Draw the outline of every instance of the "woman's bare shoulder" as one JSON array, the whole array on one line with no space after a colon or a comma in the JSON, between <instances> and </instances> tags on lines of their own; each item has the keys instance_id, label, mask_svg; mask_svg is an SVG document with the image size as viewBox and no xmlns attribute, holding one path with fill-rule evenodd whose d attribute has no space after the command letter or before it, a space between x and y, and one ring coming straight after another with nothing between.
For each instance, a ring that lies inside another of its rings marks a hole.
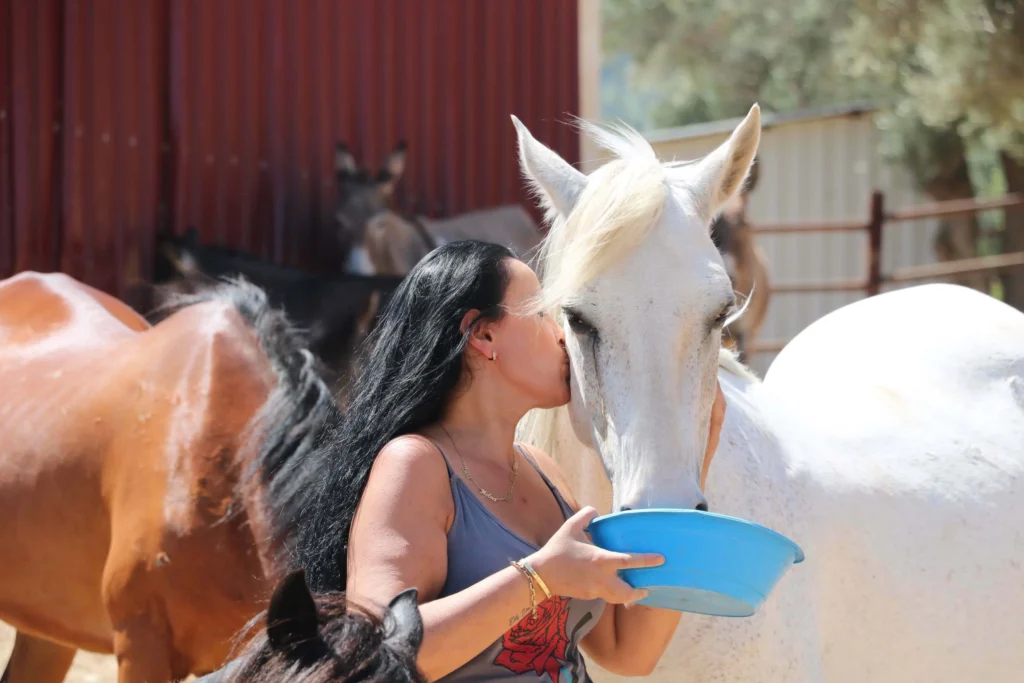
<instances>
[{"instance_id":1,"label":"woman's bare shoulder","mask_svg":"<svg viewBox=\"0 0 1024 683\"><path fill-rule=\"evenodd\" d=\"M447 512L454 508L450 495L438 495L449 490L449 475L445 460L435 444L427 438L417 435L403 435L389 441L381 450L374 462L367 485L367 493L373 500L381 502L388 501L392 504L400 502L404 506L424 504L430 507L438 506Z\"/></svg>"},{"instance_id":2,"label":"woman's bare shoulder","mask_svg":"<svg viewBox=\"0 0 1024 683\"><path fill-rule=\"evenodd\" d=\"M540 449L524 443L518 444L530 456L544 474L558 490L567 503L574 511L579 510L580 506L562 470L555 460Z\"/></svg>"},{"instance_id":3,"label":"woman's bare shoulder","mask_svg":"<svg viewBox=\"0 0 1024 683\"><path fill-rule=\"evenodd\" d=\"M376 457L353 523L349 545L349 591L373 605L382 605L403 587L414 585L421 589L421 596L436 596L444 582L446 570L446 536L455 514L447 470L441 454L429 440L411 436L396 438L385 445Z\"/></svg>"},{"instance_id":4,"label":"woman's bare shoulder","mask_svg":"<svg viewBox=\"0 0 1024 683\"><path fill-rule=\"evenodd\" d=\"M396 437L387 442L378 455L378 460L384 459L396 459L403 462L411 463L432 463L444 471L448 471L444 464L444 459L437 445L431 440L419 434L404 434Z\"/></svg>"}]
</instances>

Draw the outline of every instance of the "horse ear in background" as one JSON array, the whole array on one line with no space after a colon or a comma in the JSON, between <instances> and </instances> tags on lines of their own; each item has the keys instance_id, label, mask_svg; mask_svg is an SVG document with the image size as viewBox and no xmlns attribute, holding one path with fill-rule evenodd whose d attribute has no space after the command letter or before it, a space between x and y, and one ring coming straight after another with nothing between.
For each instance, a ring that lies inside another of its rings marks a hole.
<instances>
[{"instance_id":1,"label":"horse ear in background","mask_svg":"<svg viewBox=\"0 0 1024 683\"><path fill-rule=\"evenodd\" d=\"M357 608L350 608L343 593L335 591L314 595L310 592L303 569L297 569L281 579L271 599L266 615L266 633L252 639L238 657L229 662L220 669L199 679L195 683L310 683L358 681L362 683L425 683L416 663L424 632L416 588L410 588L397 595L387 607L381 620Z\"/></svg>"},{"instance_id":2,"label":"horse ear in background","mask_svg":"<svg viewBox=\"0 0 1024 683\"><path fill-rule=\"evenodd\" d=\"M355 175L357 171L357 165L354 156L345 142L340 141L336 143L335 156L335 171L339 178L341 178Z\"/></svg>"},{"instance_id":3,"label":"horse ear in background","mask_svg":"<svg viewBox=\"0 0 1024 683\"><path fill-rule=\"evenodd\" d=\"M318 615L316 605L306 583L304 571L300 569L290 573L284 577L275 590L269 604L267 616L267 637L271 648L288 656L301 660L306 659L303 652L316 642L318 637Z\"/></svg>"},{"instance_id":4,"label":"horse ear in background","mask_svg":"<svg viewBox=\"0 0 1024 683\"><path fill-rule=\"evenodd\" d=\"M407 143L402 139L388 155L377 175L376 186L379 193L390 201L393 201L395 188L403 175L406 167Z\"/></svg>"},{"instance_id":5,"label":"horse ear in background","mask_svg":"<svg viewBox=\"0 0 1024 683\"><path fill-rule=\"evenodd\" d=\"M419 651L424 636L422 619L418 607L418 591L414 588L410 588L398 594L390 603L384 616L385 644L399 651L405 651L414 655Z\"/></svg>"},{"instance_id":6,"label":"horse ear in background","mask_svg":"<svg viewBox=\"0 0 1024 683\"><path fill-rule=\"evenodd\" d=\"M747 195L755 189L758 183L760 170L760 155L755 155L749 171L747 175L746 182L741 192L742 195Z\"/></svg>"}]
</instances>

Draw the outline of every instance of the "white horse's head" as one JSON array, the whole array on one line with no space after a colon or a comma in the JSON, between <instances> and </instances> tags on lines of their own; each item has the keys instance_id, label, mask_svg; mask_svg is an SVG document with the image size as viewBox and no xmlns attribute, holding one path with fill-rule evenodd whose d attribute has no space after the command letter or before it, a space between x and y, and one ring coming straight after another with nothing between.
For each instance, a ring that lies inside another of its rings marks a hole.
<instances>
[{"instance_id":1,"label":"white horse's head","mask_svg":"<svg viewBox=\"0 0 1024 683\"><path fill-rule=\"evenodd\" d=\"M515 118L522 170L546 209L552 227L542 247L540 266L546 306L561 311L573 372L570 418L577 438L598 451L612 485L613 510L656 507L705 508L706 502L699 483L716 385L723 325L734 312L735 298L721 258L710 237L709 224L719 209L742 187L760 139L760 112L756 104L727 141L701 161L661 163L647 141L630 128L605 130L584 123L585 130L618 157L585 176L540 142Z\"/></svg>"}]
</instances>

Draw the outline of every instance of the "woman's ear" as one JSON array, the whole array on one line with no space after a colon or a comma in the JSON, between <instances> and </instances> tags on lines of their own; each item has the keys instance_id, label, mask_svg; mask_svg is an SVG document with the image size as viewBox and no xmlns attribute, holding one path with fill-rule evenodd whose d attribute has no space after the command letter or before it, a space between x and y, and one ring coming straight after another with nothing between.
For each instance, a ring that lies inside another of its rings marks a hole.
<instances>
[{"instance_id":1,"label":"woman's ear","mask_svg":"<svg viewBox=\"0 0 1024 683\"><path fill-rule=\"evenodd\" d=\"M460 331L464 334L469 331L468 344L486 359L492 359L497 355L494 346L494 331L492 321L480 319L481 313L476 309L472 309L465 314L460 324Z\"/></svg>"}]
</instances>

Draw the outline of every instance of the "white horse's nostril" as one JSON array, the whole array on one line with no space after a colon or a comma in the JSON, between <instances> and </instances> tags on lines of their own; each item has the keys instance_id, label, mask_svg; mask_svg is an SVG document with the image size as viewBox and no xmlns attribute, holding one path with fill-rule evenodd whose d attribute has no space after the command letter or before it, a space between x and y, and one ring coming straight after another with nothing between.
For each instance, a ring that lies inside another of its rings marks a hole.
<instances>
[{"instance_id":1,"label":"white horse's nostril","mask_svg":"<svg viewBox=\"0 0 1024 683\"><path fill-rule=\"evenodd\" d=\"M708 502L701 502L696 505L696 510L703 512L707 512L709 511L709 507L707 503Z\"/></svg>"}]
</instances>

